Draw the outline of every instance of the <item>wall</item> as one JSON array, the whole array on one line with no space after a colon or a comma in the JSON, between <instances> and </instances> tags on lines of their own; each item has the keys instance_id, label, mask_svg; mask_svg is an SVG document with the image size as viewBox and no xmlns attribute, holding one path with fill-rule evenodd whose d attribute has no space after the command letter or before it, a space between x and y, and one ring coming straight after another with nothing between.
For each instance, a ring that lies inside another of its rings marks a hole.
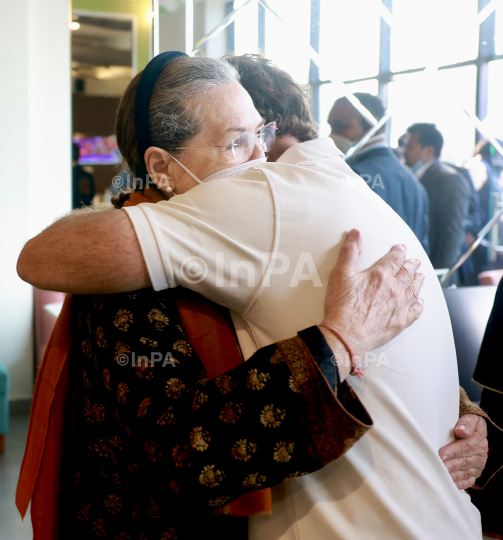
<instances>
[{"instance_id":1,"label":"wall","mask_svg":"<svg viewBox=\"0 0 503 540\"><path fill-rule=\"evenodd\" d=\"M0 50L10 52L0 55L0 71L5 77L0 89L0 161L2 168L0 179L0 229L2 233L0 263L0 360L10 371L12 382L10 396L12 400L30 398L33 386L33 288L20 280L16 272L16 260L25 242L70 209L71 194L70 125L70 44L67 0L18 0L14 2L2 2L0 9Z\"/></svg>"},{"instance_id":2,"label":"wall","mask_svg":"<svg viewBox=\"0 0 503 540\"><path fill-rule=\"evenodd\" d=\"M152 5L151 0L72 0L72 9L78 11L88 11L100 13L131 15L135 17L137 27L136 32L136 41L137 53L136 58L138 71L142 70L148 62L151 56L151 37L152 17L151 19Z\"/></svg>"}]
</instances>

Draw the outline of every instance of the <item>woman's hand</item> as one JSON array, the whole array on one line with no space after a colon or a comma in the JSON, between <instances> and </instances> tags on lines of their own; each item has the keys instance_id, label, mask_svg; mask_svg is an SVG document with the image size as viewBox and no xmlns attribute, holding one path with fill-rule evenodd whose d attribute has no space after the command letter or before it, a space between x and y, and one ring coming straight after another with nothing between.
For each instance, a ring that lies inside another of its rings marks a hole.
<instances>
[{"instance_id":1,"label":"woman's hand","mask_svg":"<svg viewBox=\"0 0 503 540\"><path fill-rule=\"evenodd\" d=\"M366 271L357 273L355 268L362 251L362 239L358 230L354 229L349 232L340 252L339 258L330 276L325 303L325 318L323 322L335 328L346 340L357 357L362 358L370 351L389 342L419 318L423 309L422 299L418 297L425 275L416 273L421 261L414 259L405 260L406 248L401 245L396 245L391 248L390 252Z\"/></svg>"},{"instance_id":2,"label":"woman's hand","mask_svg":"<svg viewBox=\"0 0 503 540\"><path fill-rule=\"evenodd\" d=\"M486 420L481 416L474 414L464 414L459 420L455 427L454 432L459 439L442 448L439 452L439 454L450 474L458 489L466 489L474 485L475 481L482 473L487 461L488 455L487 424Z\"/></svg>"}]
</instances>

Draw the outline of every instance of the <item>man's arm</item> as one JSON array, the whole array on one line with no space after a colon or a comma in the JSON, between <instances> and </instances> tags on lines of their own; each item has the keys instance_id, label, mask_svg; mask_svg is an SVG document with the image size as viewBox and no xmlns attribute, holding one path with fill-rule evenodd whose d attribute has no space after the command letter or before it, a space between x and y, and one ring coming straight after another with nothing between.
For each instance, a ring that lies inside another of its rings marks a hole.
<instances>
[{"instance_id":1,"label":"man's arm","mask_svg":"<svg viewBox=\"0 0 503 540\"><path fill-rule=\"evenodd\" d=\"M40 289L82 294L126 292L151 286L149 275L135 230L126 212L108 211L98 211L91 208L75 212L57 221L27 243L24 247L18 260L17 269L19 276L25 281Z\"/></svg>"}]
</instances>

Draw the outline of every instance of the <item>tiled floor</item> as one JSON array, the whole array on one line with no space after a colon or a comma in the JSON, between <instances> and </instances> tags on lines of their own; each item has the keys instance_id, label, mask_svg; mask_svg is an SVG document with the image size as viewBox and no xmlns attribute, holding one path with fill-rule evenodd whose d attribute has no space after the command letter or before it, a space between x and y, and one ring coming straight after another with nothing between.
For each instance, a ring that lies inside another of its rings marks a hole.
<instances>
[{"instance_id":1,"label":"tiled floor","mask_svg":"<svg viewBox=\"0 0 503 540\"><path fill-rule=\"evenodd\" d=\"M5 436L5 451L0 454L0 540L31 540L33 536L29 511L23 522L15 506L15 495L19 472L25 448L29 417L29 414L17 414L11 416L10 429L9 433Z\"/></svg>"}]
</instances>

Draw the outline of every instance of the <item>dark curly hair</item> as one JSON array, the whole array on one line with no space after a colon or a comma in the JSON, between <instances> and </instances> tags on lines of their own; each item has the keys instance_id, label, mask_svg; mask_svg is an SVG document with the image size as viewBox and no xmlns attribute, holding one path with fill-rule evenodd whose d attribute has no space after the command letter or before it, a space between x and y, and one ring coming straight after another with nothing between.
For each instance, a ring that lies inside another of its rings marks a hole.
<instances>
[{"instance_id":1,"label":"dark curly hair","mask_svg":"<svg viewBox=\"0 0 503 540\"><path fill-rule=\"evenodd\" d=\"M222 58L236 68L240 76L240 82L250 95L256 108L265 120L266 124L275 120L278 125L278 135L284 135L289 134L303 142L318 138L318 127L311 113L310 106L310 91L309 86L302 86L296 83L290 75L262 56L254 53L238 56L229 55Z\"/></svg>"}]
</instances>

